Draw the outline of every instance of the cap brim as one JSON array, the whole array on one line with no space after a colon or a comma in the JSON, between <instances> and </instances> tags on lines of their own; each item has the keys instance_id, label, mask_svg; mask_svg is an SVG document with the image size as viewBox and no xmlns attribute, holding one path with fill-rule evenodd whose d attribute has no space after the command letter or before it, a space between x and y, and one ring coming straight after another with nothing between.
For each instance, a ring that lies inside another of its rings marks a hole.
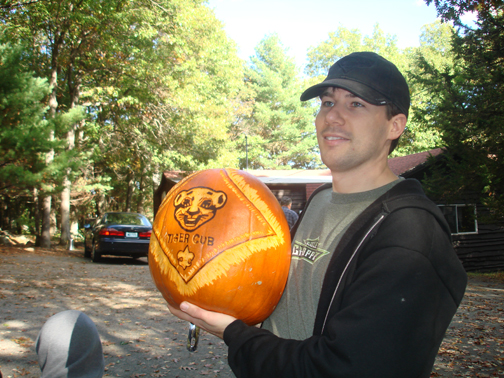
<instances>
[{"instance_id":1,"label":"cap brim","mask_svg":"<svg viewBox=\"0 0 504 378\"><path fill-rule=\"evenodd\" d=\"M300 98L302 102L321 96L326 88L331 87L336 87L344 89L352 93L365 101L374 105L385 105L388 101L383 95L367 86L358 82L351 80L338 78L340 79L334 79L326 80L309 88L303 92Z\"/></svg>"}]
</instances>

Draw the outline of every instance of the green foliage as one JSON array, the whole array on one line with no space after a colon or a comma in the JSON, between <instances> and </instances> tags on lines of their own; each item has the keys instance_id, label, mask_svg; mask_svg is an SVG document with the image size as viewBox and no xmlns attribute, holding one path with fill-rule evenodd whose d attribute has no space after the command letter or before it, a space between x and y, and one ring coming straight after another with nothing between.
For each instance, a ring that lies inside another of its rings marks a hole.
<instances>
[{"instance_id":1,"label":"green foliage","mask_svg":"<svg viewBox=\"0 0 504 378\"><path fill-rule=\"evenodd\" d=\"M50 195L61 190L62 176L71 167L76 170L78 163L75 154L67 150L64 141L53 138L54 133L66 133L72 125L83 118L82 108L75 107L51 117L46 102L51 90L47 80L35 76L33 66L33 54L25 42L12 43L7 35L6 28L2 27L0 39L0 201L3 210L2 214L1 227L13 227L19 232L24 231L22 227L27 226L31 231L35 231L34 220L28 221L26 217L33 216L36 209L28 199L36 191ZM56 155L54 159L46 159L52 155Z\"/></svg>"},{"instance_id":2,"label":"green foliage","mask_svg":"<svg viewBox=\"0 0 504 378\"><path fill-rule=\"evenodd\" d=\"M434 128L422 121L416 116L416 112L432 106L436 101L432 95L430 88L420 83L416 79L419 68L417 62L420 58L429 62L433 66L450 70L454 66L453 54L451 47L451 40L455 30L448 24L437 21L423 27L420 37L420 47L412 48L407 49L405 53L408 61L408 67L405 73L409 83L410 88L411 102L410 114L407 127L401 138L398 148L394 152L393 156L401 156L429 150L438 147L442 145L441 134L441 130Z\"/></svg>"},{"instance_id":3,"label":"green foliage","mask_svg":"<svg viewBox=\"0 0 504 378\"><path fill-rule=\"evenodd\" d=\"M150 207L154 178L166 169L193 170L223 163L223 151L228 157L227 161L238 161L228 131L243 107L240 99L243 86L243 62L237 57L235 44L227 38L220 23L202 0L137 0L133 1L65 0L57 2L6 2L0 10L0 16L10 40L23 40L28 56L26 66L38 76L47 78L46 84L57 77L52 88L57 103L52 102L44 120L51 123L50 133L39 136L40 141L66 147L55 150L53 168L45 170L51 185L42 189L60 191L63 178L67 174L72 183L72 203L84 217L110 209L144 210L143 201ZM82 116L82 108L87 115L84 123Z\"/></svg>"},{"instance_id":4,"label":"green foliage","mask_svg":"<svg viewBox=\"0 0 504 378\"><path fill-rule=\"evenodd\" d=\"M415 55L422 55L426 52L430 52L431 56L436 55L436 61L440 51L445 51L446 47L444 38L447 32L444 27L432 26L425 26L422 36L421 48L398 49L396 36L385 34L380 28L377 23L371 36L363 36L359 30L355 29L350 30L340 26L335 32L329 34L329 38L317 46L310 48L308 52L309 62L304 72L311 77L309 83L312 84L323 80L327 74L329 67L342 57L354 52L365 51L373 51L394 63L406 78L410 85L412 103L421 102L426 94L422 94L422 89L416 88L409 78L409 72L416 70L413 63ZM414 110L410 110L409 120L405 132L399 140L399 144L391 156L400 156L429 150L437 147L440 139L438 133L416 122L414 116Z\"/></svg>"},{"instance_id":5,"label":"green foliage","mask_svg":"<svg viewBox=\"0 0 504 378\"><path fill-rule=\"evenodd\" d=\"M425 0L426 4L429 5L434 4L438 14L444 21L452 21L457 26L466 27L461 20L461 16L468 12L488 13L494 10L502 9L504 2L503 0Z\"/></svg>"},{"instance_id":6,"label":"green foliage","mask_svg":"<svg viewBox=\"0 0 504 378\"><path fill-rule=\"evenodd\" d=\"M303 87L298 70L292 58L288 57L277 35L272 35L263 39L256 48L256 53L246 71L246 81L253 92L254 103L252 112L242 126L241 132L248 137L248 150L249 168L258 169L262 168L269 169L314 168L320 165L317 144L313 124L314 115L313 110L309 105L300 102L299 97ZM242 154L241 167L246 166Z\"/></svg>"},{"instance_id":7,"label":"green foliage","mask_svg":"<svg viewBox=\"0 0 504 378\"><path fill-rule=\"evenodd\" d=\"M51 128L50 123L46 118L47 107L42 102L49 92L47 80L34 77L32 72L25 71L26 65L23 45L6 42L2 38L0 44L0 193L24 191L38 185L51 170L45 163L44 154L57 146L48 141Z\"/></svg>"},{"instance_id":8,"label":"green foliage","mask_svg":"<svg viewBox=\"0 0 504 378\"><path fill-rule=\"evenodd\" d=\"M236 55L236 47L227 37L212 12L199 1L185 1L165 1L157 4L147 2L134 12L127 7L122 16L125 25L135 25L135 33L129 33L126 26L119 46L121 61L114 65L116 72L113 78L94 83L85 93L91 103L99 103L98 107L90 108L94 118L94 125L89 130L89 137L96 149L93 155L95 173L110 175L114 189L109 195L126 206L124 194L131 189L137 198L151 196L153 175L160 175L163 170L190 170L203 169L220 161L222 153L232 150L227 132L234 119L235 103L243 83L242 63ZM110 51L111 59L116 59L117 51ZM229 158L225 164L237 159Z\"/></svg>"},{"instance_id":9,"label":"green foliage","mask_svg":"<svg viewBox=\"0 0 504 378\"><path fill-rule=\"evenodd\" d=\"M190 171L216 167L245 167L247 154L249 168L280 169L321 167L314 127L315 102L301 103L298 97L306 87L323 79L328 69L337 59L354 51L375 51L395 63L411 83L412 109L407 129L395 153L400 155L428 150L442 145L459 146L452 141L459 137L461 145L486 146L486 154L468 155L464 164L475 164L480 173L485 172L484 189L489 201L499 199L498 158L488 162L488 156L499 156L500 138L498 104L503 102L494 88L501 90L499 40L489 35L502 33L499 24L503 14L490 12L500 1L434 1L444 18L458 16L468 9L475 9L485 16L486 24L473 34L464 29L459 49L450 45L454 29L447 24L436 23L424 26L420 47L400 50L395 36L387 35L376 24L371 36L340 27L319 45L311 48L304 79L276 35L267 36L257 46L255 55L246 65L237 57L236 48L204 0L110 0L77 0L21 2L5 0L0 9L2 40L0 44L0 124L0 182L10 208L19 207L14 198L29 191L55 194L62 190L65 176L72 182L72 205L81 220L110 209L149 212L155 180L165 169ZM16 215L24 224L35 208L23 209ZM463 121L447 122L463 115ZM49 153L54 153L53 161L46 160Z\"/></svg>"},{"instance_id":10,"label":"green foliage","mask_svg":"<svg viewBox=\"0 0 504 378\"><path fill-rule=\"evenodd\" d=\"M397 44L397 40L396 36L386 35L380 28L377 23L374 27L372 36L363 36L358 29L349 29L339 26L335 32L329 33L329 38L315 47L311 47L308 51L308 58L309 62L304 72L311 77L318 77L322 79L326 77L329 67L339 59L351 53L361 51L371 51L381 55L385 58L392 61L398 66L402 72L405 67L405 63Z\"/></svg>"},{"instance_id":11,"label":"green foliage","mask_svg":"<svg viewBox=\"0 0 504 378\"><path fill-rule=\"evenodd\" d=\"M424 108L417 111L418 121L439 130L446 150L445 163L434 172L427 182L432 193L448 201L463 197L467 191L478 192L482 202L490 208L494 218L502 218L504 214L504 182L502 178L503 165L504 99L504 52L504 18L502 6L488 11L484 8L479 8L477 26L473 29L466 29L453 37L452 46L454 55L453 64L439 65L433 64L423 57L418 57L418 71L415 80L429 90L431 99ZM460 14L460 8L456 8L453 14Z\"/></svg>"}]
</instances>

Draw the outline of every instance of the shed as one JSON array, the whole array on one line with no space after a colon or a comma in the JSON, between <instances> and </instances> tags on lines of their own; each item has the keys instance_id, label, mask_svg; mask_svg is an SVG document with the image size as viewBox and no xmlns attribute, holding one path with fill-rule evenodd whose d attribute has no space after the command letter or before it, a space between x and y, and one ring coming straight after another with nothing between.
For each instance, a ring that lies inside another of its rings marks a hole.
<instances>
[{"instance_id":1,"label":"shed","mask_svg":"<svg viewBox=\"0 0 504 378\"><path fill-rule=\"evenodd\" d=\"M455 203L443 203L435 198L431 198L442 210L452 230L452 239L457 253L467 271L481 271L485 272L504 270L504 224L485 223L482 216L489 211L480 203L477 193L467 193ZM292 209L299 213L304 207L307 200L316 188L332 181L331 172L327 170L249 170L248 172L264 182L278 199L288 195L293 201ZM406 178L414 178L421 181L432 166L437 163L442 155L443 150L439 148L428 151L389 159L389 166L396 175ZM160 186L154 191L154 216L163 199L171 188L179 181L190 173L178 171L165 171L162 176Z\"/></svg>"},{"instance_id":2,"label":"shed","mask_svg":"<svg viewBox=\"0 0 504 378\"><path fill-rule=\"evenodd\" d=\"M324 184L333 181L330 172L327 168L326 170L248 170L247 172L255 176L269 188L278 200L284 197L290 197L293 201L292 206L292 210L298 212L302 210L307 200L315 189ZM154 215L156 214L162 201L171 188L184 177L190 173L179 171L166 171L162 174L160 185L154 192Z\"/></svg>"},{"instance_id":3,"label":"shed","mask_svg":"<svg viewBox=\"0 0 504 378\"><path fill-rule=\"evenodd\" d=\"M488 272L504 270L504 224L490 223L484 219L489 210L482 205L477 192L466 192L462 197L450 203L445 203L435 198L431 198L441 209L451 228L453 243L458 256L467 271L475 271ZM443 152L442 148L430 151L389 159L389 165L396 174L406 178L414 178L422 182L426 174L428 174L433 164L438 164ZM435 159L428 159L431 155Z\"/></svg>"}]
</instances>

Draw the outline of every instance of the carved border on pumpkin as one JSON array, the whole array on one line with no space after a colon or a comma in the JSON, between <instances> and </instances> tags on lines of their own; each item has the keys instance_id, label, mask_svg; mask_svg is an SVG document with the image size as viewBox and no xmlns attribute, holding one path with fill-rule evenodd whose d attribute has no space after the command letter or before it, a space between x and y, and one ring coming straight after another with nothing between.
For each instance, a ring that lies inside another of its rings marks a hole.
<instances>
[{"instance_id":1,"label":"carved border on pumpkin","mask_svg":"<svg viewBox=\"0 0 504 378\"><path fill-rule=\"evenodd\" d=\"M158 264L161 275L166 277L175 284L180 294L187 297L193 295L201 288L210 284L220 278L227 275L227 271L233 266L245 261L248 256L271 248L275 249L285 243L285 235L280 224L271 209L262 199L257 190L251 187L237 169L226 169L219 172L225 181L230 180L240 190L242 195L251 202L246 204L254 213L259 209L261 213L259 218L265 219L276 235L272 235L247 241L229 249L224 253L218 254L211 259L212 263L207 263L186 283L177 270L170 262L163 249L158 239L158 235L154 234L155 238L151 240L151 244L152 254ZM177 185L181 185L189 178L200 173L200 171L180 181ZM168 197L173 197L175 190L173 190L171 195L166 197L163 203L169 203ZM233 190L235 190L232 184L228 186ZM165 217L159 220L164 222Z\"/></svg>"},{"instance_id":2,"label":"carved border on pumpkin","mask_svg":"<svg viewBox=\"0 0 504 378\"><path fill-rule=\"evenodd\" d=\"M240 263L244 262L249 255L284 244L279 238L275 236L252 240L237 247L231 248L224 253L220 254L213 259L211 264L207 264L201 268L195 276L187 283L183 280L178 271L169 261L167 257L164 253L157 239L154 234L154 239L151 240L151 255L155 260L162 276L174 283L180 295L187 298L197 293L199 289L211 284L215 281L219 279L227 276L227 273L231 267Z\"/></svg>"}]
</instances>

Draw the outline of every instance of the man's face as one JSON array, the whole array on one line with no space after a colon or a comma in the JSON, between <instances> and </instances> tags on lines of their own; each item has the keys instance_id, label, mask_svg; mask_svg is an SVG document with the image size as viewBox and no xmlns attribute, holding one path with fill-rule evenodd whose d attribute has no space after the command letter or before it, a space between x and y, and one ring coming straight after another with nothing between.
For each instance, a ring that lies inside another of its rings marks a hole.
<instances>
[{"instance_id":1,"label":"man's face","mask_svg":"<svg viewBox=\"0 0 504 378\"><path fill-rule=\"evenodd\" d=\"M368 103L343 89L328 87L321 97L321 106L315 121L318 141L322 160L332 172L366 172L366 168L371 167L379 162L383 163L387 159L390 143L395 137L391 131L393 127L393 121L386 120L386 106L376 106Z\"/></svg>"}]
</instances>

